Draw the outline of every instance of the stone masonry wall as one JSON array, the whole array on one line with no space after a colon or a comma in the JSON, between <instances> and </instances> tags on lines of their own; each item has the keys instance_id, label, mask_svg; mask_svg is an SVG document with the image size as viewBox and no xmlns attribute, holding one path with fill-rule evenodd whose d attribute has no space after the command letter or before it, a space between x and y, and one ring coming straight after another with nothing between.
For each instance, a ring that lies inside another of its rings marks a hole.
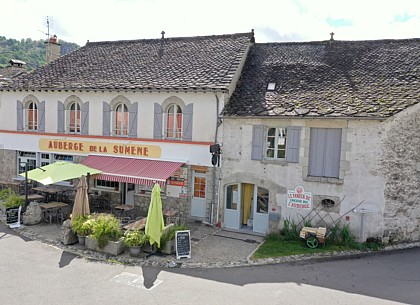
<instances>
[{"instance_id":1,"label":"stone masonry wall","mask_svg":"<svg viewBox=\"0 0 420 305\"><path fill-rule=\"evenodd\" d=\"M420 104L419 104L400 114L388 125L382 145L383 145L381 160L381 166L386 183L385 192L385 202L384 219L385 223L384 242L399 242L420 240Z\"/></svg>"}]
</instances>

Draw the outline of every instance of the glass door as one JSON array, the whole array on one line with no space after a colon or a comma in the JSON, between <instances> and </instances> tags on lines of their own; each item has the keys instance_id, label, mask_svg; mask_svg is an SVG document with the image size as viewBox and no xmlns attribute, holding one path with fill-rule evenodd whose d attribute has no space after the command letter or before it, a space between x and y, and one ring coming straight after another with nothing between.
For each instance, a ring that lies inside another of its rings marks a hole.
<instances>
[{"instance_id":1,"label":"glass door","mask_svg":"<svg viewBox=\"0 0 420 305\"><path fill-rule=\"evenodd\" d=\"M224 223L225 228L237 229L241 228L240 227L240 209L241 205L240 201L239 201L241 197L239 184L233 184L231 185L227 185L225 189L225 200Z\"/></svg>"}]
</instances>

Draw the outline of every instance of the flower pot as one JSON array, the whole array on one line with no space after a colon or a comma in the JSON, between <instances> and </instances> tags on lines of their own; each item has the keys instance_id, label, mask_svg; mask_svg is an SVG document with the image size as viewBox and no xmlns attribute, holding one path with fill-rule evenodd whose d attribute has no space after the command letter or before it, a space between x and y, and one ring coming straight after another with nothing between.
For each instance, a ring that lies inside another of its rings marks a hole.
<instances>
[{"instance_id":1,"label":"flower pot","mask_svg":"<svg viewBox=\"0 0 420 305\"><path fill-rule=\"evenodd\" d=\"M79 236L78 234L77 238L78 236L78 242L81 246L85 246L85 242L86 236Z\"/></svg>"},{"instance_id":2,"label":"flower pot","mask_svg":"<svg viewBox=\"0 0 420 305\"><path fill-rule=\"evenodd\" d=\"M133 246L129 247L129 250L130 256L134 257L138 257L142 249L142 246Z\"/></svg>"},{"instance_id":3,"label":"flower pot","mask_svg":"<svg viewBox=\"0 0 420 305\"><path fill-rule=\"evenodd\" d=\"M168 240L165 244L161 249L161 253L170 255L171 254L175 252L175 240Z\"/></svg>"}]
</instances>

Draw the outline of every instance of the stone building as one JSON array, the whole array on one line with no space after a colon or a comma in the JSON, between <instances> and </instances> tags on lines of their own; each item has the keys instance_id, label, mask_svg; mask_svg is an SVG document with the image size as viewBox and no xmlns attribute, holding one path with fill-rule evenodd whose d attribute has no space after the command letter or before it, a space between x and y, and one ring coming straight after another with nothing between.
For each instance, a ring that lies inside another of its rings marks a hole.
<instances>
[{"instance_id":1,"label":"stone building","mask_svg":"<svg viewBox=\"0 0 420 305\"><path fill-rule=\"evenodd\" d=\"M76 51L56 59L29 74L15 78L13 83L3 84L0 88L0 180L20 179L20 175L28 164L28 170L60 160L81 163L100 169L104 173L92 180L90 191L99 196L107 194L112 204L121 203L134 205L138 214L146 214L150 198L150 192L154 181L161 185L164 208L178 211L181 217L194 217L205 220L214 221L216 199L214 189L216 168L212 165L209 145L219 141L221 132L219 114L233 92L254 37L254 32L234 34L193 37L165 38L163 31L160 39L120 41L90 42ZM72 180L62 184L72 186ZM55 47L59 43L50 43Z\"/></svg>"},{"instance_id":2,"label":"stone building","mask_svg":"<svg viewBox=\"0 0 420 305\"><path fill-rule=\"evenodd\" d=\"M300 224L310 220L313 225L327 225L340 220L345 223L363 240L369 237L380 237L386 242L420 240L420 135L420 39L361 41L336 41L332 36L330 40L317 42L255 44L251 49L237 88L223 111L223 124L222 167L219 214L223 227L265 233L280 230L286 219Z\"/></svg>"}]
</instances>

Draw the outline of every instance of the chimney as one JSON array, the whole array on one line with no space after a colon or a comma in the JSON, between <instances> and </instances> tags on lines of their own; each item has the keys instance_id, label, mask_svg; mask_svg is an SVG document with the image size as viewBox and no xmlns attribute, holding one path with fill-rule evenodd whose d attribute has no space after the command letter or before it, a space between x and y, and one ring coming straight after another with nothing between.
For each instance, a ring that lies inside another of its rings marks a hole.
<instances>
[{"instance_id":1,"label":"chimney","mask_svg":"<svg viewBox=\"0 0 420 305\"><path fill-rule=\"evenodd\" d=\"M47 64L55 60L61 56L61 46L58 42L58 39L56 35L55 35L51 37L50 37L48 41L45 42L46 46L46 62Z\"/></svg>"},{"instance_id":2,"label":"chimney","mask_svg":"<svg viewBox=\"0 0 420 305\"><path fill-rule=\"evenodd\" d=\"M162 37L161 35L161 42L159 52L159 58L161 59L163 57L164 49L164 37L165 33L163 30L161 33Z\"/></svg>"}]
</instances>

